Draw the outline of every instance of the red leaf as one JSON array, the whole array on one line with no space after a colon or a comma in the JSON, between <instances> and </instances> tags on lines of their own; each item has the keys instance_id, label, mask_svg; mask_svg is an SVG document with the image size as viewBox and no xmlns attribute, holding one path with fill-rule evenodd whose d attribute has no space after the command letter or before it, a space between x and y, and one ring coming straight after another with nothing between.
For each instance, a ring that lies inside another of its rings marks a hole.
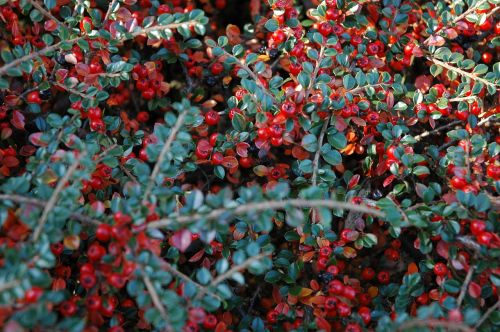
<instances>
[{"instance_id":1,"label":"red leaf","mask_svg":"<svg viewBox=\"0 0 500 332\"><path fill-rule=\"evenodd\" d=\"M354 187L358 184L360 179L360 175L359 174L355 174L357 175L352 176L348 184L348 189L352 189Z\"/></svg>"},{"instance_id":2,"label":"red leaf","mask_svg":"<svg viewBox=\"0 0 500 332\"><path fill-rule=\"evenodd\" d=\"M171 244L181 252L186 252L184 251L188 248L192 241L192 235L190 231L185 229L183 229L174 233L170 240Z\"/></svg>"},{"instance_id":3,"label":"red leaf","mask_svg":"<svg viewBox=\"0 0 500 332\"><path fill-rule=\"evenodd\" d=\"M391 175L389 176L385 179L383 183L383 187L386 187L390 185L396 177L395 175Z\"/></svg>"},{"instance_id":4,"label":"red leaf","mask_svg":"<svg viewBox=\"0 0 500 332\"><path fill-rule=\"evenodd\" d=\"M236 145L236 150L237 154L241 157L247 157L248 155L248 151L247 151L250 146L248 143L244 142L241 142Z\"/></svg>"},{"instance_id":5,"label":"red leaf","mask_svg":"<svg viewBox=\"0 0 500 332\"><path fill-rule=\"evenodd\" d=\"M25 123L25 118L23 114L20 111L16 110L13 113L13 118L12 116L11 122L14 127L18 129L24 129Z\"/></svg>"},{"instance_id":6,"label":"red leaf","mask_svg":"<svg viewBox=\"0 0 500 332\"><path fill-rule=\"evenodd\" d=\"M331 327L329 322L325 319L322 317L316 317L316 323L318 330L323 330L329 332L331 331Z\"/></svg>"},{"instance_id":7,"label":"red leaf","mask_svg":"<svg viewBox=\"0 0 500 332\"><path fill-rule=\"evenodd\" d=\"M479 298L481 295L481 286L475 282L471 282L469 286L468 292L469 290L469 295L474 298Z\"/></svg>"}]
</instances>

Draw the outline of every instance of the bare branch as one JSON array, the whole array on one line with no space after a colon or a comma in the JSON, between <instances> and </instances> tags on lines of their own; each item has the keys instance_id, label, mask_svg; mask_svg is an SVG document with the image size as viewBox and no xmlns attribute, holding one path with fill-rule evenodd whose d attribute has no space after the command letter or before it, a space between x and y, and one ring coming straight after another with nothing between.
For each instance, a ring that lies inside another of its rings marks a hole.
<instances>
[{"instance_id":1,"label":"bare branch","mask_svg":"<svg viewBox=\"0 0 500 332\"><path fill-rule=\"evenodd\" d=\"M164 320L167 326L166 329L168 331L173 331L170 322L167 311L166 310L162 303L158 294L151 280L148 275L144 272L143 273L143 280L147 290L151 297L154 305L158 311L159 311L161 316Z\"/></svg>"},{"instance_id":2,"label":"bare branch","mask_svg":"<svg viewBox=\"0 0 500 332\"><path fill-rule=\"evenodd\" d=\"M59 42L50 46L44 48L36 52L33 52L15 60L6 64L0 68L0 76L3 76L9 69L17 66L27 61L31 60L40 56L45 55L60 48L62 44L67 43L71 45L75 43L85 36L80 36L75 38Z\"/></svg>"},{"instance_id":3,"label":"bare branch","mask_svg":"<svg viewBox=\"0 0 500 332\"><path fill-rule=\"evenodd\" d=\"M319 54L317 62L316 60L316 65L313 72L311 76L311 82L305 93L304 100L307 104L307 100L315 84L316 79L320 68L320 64L324 57L325 50L325 46L323 45L322 44L320 50Z\"/></svg>"},{"instance_id":4,"label":"bare branch","mask_svg":"<svg viewBox=\"0 0 500 332\"><path fill-rule=\"evenodd\" d=\"M187 112L186 108L179 116L175 124L170 133L170 134L162 148L147 184L145 189L143 198L142 202L143 204L147 202L151 191L158 175L160 171L161 166L163 163L166 156L169 151L172 144L178 132L184 123Z\"/></svg>"},{"instance_id":5,"label":"bare branch","mask_svg":"<svg viewBox=\"0 0 500 332\"><path fill-rule=\"evenodd\" d=\"M196 288L198 288L200 291L210 295L215 298L216 298L221 301L223 301L223 299L217 294L211 291L204 286L196 282L190 278L190 277L179 271L174 267L170 264L168 262L162 261L161 263L162 267L170 273L186 282L194 284Z\"/></svg>"},{"instance_id":6,"label":"bare branch","mask_svg":"<svg viewBox=\"0 0 500 332\"><path fill-rule=\"evenodd\" d=\"M422 140L422 139L431 135L436 134L444 130L459 124L463 123L464 122L460 120L456 120L444 125L439 127L433 130L423 132L423 133L416 136L413 138L418 142Z\"/></svg>"},{"instance_id":7,"label":"bare branch","mask_svg":"<svg viewBox=\"0 0 500 332\"><path fill-rule=\"evenodd\" d=\"M479 320L475 326L475 329L478 329L489 317L493 312L499 309L500 309L500 300L498 300L493 306L488 309L485 313Z\"/></svg>"},{"instance_id":8,"label":"bare branch","mask_svg":"<svg viewBox=\"0 0 500 332\"><path fill-rule=\"evenodd\" d=\"M20 285L20 281L18 280L14 280L10 281L0 284L0 293L7 291Z\"/></svg>"},{"instance_id":9,"label":"bare branch","mask_svg":"<svg viewBox=\"0 0 500 332\"><path fill-rule=\"evenodd\" d=\"M420 327L442 328L446 328L449 331L474 332L475 330L461 323L456 322L433 319L429 319L421 320L417 319L413 319L406 322L399 326L397 330L402 332L406 331L411 328Z\"/></svg>"},{"instance_id":10,"label":"bare branch","mask_svg":"<svg viewBox=\"0 0 500 332\"><path fill-rule=\"evenodd\" d=\"M424 41L424 45L428 44L432 37L434 36L441 31L446 28L448 28L452 25L454 25L459 22L470 14L476 11L476 9L485 3L489 0L481 0L475 5L470 7L463 13L455 18L451 21L451 24L444 25L434 30L434 32Z\"/></svg>"},{"instance_id":11,"label":"bare branch","mask_svg":"<svg viewBox=\"0 0 500 332\"><path fill-rule=\"evenodd\" d=\"M330 121L330 117L328 117L325 121L321 130L318 140L318 149L315 154L313 162L312 182L312 185L315 186L317 185L317 173L319 166L319 160L320 156L321 148L323 144L324 137L329 125Z\"/></svg>"},{"instance_id":12,"label":"bare branch","mask_svg":"<svg viewBox=\"0 0 500 332\"><path fill-rule=\"evenodd\" d=\"M215 220L228 213L234 216L241 215L251 212L257 212L267 210L276 210L283 209L287 207L305 208L324 207L332 209L349 210L353 210L359 212L364 213L383 218L385 214L381 211L376 209L362 204L358 205L350 203L324 199L309 200L305 199L287 199L289 200L277 201L268 201L252 203L241 205L232 210L224 208L216 209L207 214L198 213L189 215L176 215L149 223L147 227L152 229L166 227L172 224L187 224L199 219L210 220Z\"/></svg>"},{"instance_id":13,"label":"bare branch","mask_svg":"<svg viewBox=\"0 0 500 332\"><path fill-rule=\"evenodd\" d=\"M269 255L269 254L264 253L258 254L260 255L250 257L247 259L242 263L238 265L233 266L233 267L224 273L215 278L209 285L208 287L214 287L221 283L222 282L230 278L236 273L244 270L247 268L256 261L257 261ZM198 299L205 295L205 290L203 290L195 297L198 298Z\"/></svg>"},{"instance_id":14,"label":"bare branch","mask_svg":"<svg viewBox=\"0 0 500 332\"><path fill-rule=\"evenodd\" d=\"M33 234L33 241L37 241L40 236L45 225L47 221L49 213L51 212L57 202L59 195L66 185L70 178L76 170L80 163L81 158L87 153L85 151L80 153L80 154L75 160L64 175L59 181L44 209L40 218L38 222L38 225Z\"/></svg>"},{"instance_id":15,"label":"bare branch","mask_svg":"<svg viewBox=\"0 0 500 332\"><path fill-rule=\"evenodd\" d=\"M468 287L472 279L473 275L475 271L475 267L474 266L470 266L464 281L462 285L460 293L457 299L457 306L459 309L461 305L466 293L467 293Z\"/></svg>"},{"instance_id":16,"label":"bare branch","mask_svg":"<svg viewBox=\"0 0 500 332\"><path fill-rule=\"evenodd\" d=\"M34 198L17 195L5 194L0 194L0 200L3 201L7 201L7 200L22 204L29 204L34 205L40 207L45 207L48 203L45 201ZM98 220L82 214L78 213L71 213L71 218L79 221L84 223L91 224L96 226L102 223Z\"/></svg>"},{"instance_id":17,"label":"bare branch","mask_svg":"<svg viewBox=\"0 0 500 332\"><path fill-rule=\"evenodd\" d=\"M487 86L491 86L494 87L498 89L498 85L494 83L492 83L488 81L483 78L479 77L472 73L467 72L459 68L452 66L449 64L445 62L439 60L432 57L428 57L429 60L435 64L444 68L450 71L453 71L462 76L464 76L474 81L480 82Z\"/></svg>"},{"instance_id":18,"label":"bare branch","mask_svg":"<svg viewBox=\"0 0 500 332\"><path fill-rule=\"evenodd\" d=\"M56 22L57 24L65 27L68 28L67 26L54 16L40 4L35 0L28 0L33 7L34 7L46 17L51 20Z\"/></svg>"}]
</instances>

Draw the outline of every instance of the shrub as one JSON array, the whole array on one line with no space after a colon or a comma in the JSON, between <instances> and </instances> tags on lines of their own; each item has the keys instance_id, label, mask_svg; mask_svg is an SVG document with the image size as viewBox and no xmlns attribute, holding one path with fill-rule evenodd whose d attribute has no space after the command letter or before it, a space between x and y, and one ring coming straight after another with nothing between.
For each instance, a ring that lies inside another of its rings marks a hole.
<instances>
[{"instance_id":1,"label":"shrub","mask_svg":"<svg viewBox=\"0 0 500 332\"><path fill-rule=\"evenodd\" d=\"M499 210L500 169L498 123L500 82L498 0L423 1L279 0L260 1L114 0L110 1L0 0L1 59L0 74L0 327L7 331L30 330L106 331L141 330L192 331L267 330L380 331L436 329L494 331L500 327Z\"/></svg>"}]
</instances>

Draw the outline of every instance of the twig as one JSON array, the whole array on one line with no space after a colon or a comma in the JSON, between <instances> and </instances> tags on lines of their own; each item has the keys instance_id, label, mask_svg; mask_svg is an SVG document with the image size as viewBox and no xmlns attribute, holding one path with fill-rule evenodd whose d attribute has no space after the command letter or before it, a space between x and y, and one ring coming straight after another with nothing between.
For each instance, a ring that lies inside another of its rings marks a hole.
<instances>
[{"instance_id":1,"label":"twig","mask_svg":"<svg viewBox=\"0 0 500 332\"><path fill-rule=\"evenodd\" d=\"M434 58L430 56L427 58L435 64L444 68L448 70L453 71L462 76L468 77L469 79L483 83L484 85L488 85L497 88L497 84L489 82L483 78L479 77L474 74L465 71L459 68L452 66L451 65L447 63Z\"/></svg>"},{"instance_id":2,"label":"twig","mask_svg":"<svg viewBox=\"0 0 500 332\"><path fill-rule=\"evenodd\" d=\"M312 178L312 186L316 186L317 184L317 173L319 166L319 160L321 149L326 131L327 131L330 120L330 115L325 121L322 127L318 140L318 149L315 154L312 167L313 167Z\"/></svg>"},{"instance_id":3,"label":"twig","mask_svg":"<svg viewBox=\"0 0 500 332\"><path fill-rule=\"evenodd\" d=\"M240 215L250 212L257 212L267 210L274 210L283 209L287 207L305 208L322 207L333 209L348 210L352 210L372 215L378 217L382 218L386 215L381 211L362 204L358 205L350 203L332 200L324 199L309 200L305 199L287 199L289 200L277 201L268 201L252 203L241 205L232 210L223 208L213 210L209 213L205 214L198 213L189 215L175 215L171 217L162 219L149 223L147 227L152 229L165 227L174 223L179 224L185 224L190 223L198 219L209 220L215 220L227 213L233 215L233 216Z\"/></svg>"},{"instance_id":4,"label":"twig","mask_svg":"<svg viewBox=\"0 0 500 332\"><path fill-rule=\"evenodd\" d=\"M20 285L20 281L18 280L13 280L4 283L0 285L0 293L7 291Z\"/></svg>"},{"instance_id":5,"label":"twig","mask_svg":"<svg viewBox=\"0 0 500 332\"><path fill-rule=\"evenodd\" d=\"M475 5L468 8L468 10L463 13L455 18L453 20L451 23L452 25L457 23L473 12L480 6L485 3L489 0L481 0ZM427 44L433 36L441 31L445 28L447 28L451 25L449 24L440 27L434 30L434 32L425 40L423 44Z\"/></svg>"},{"instance_id":6,"label":"twig","mask_svg":"<svg viewBox=\"0 0 500 332\"><path fill-rule=\"evenodd\" d=\"M37 241L42 232L43 228L47 221L49 213L51 212L57 202L59 195L66 185L66 184L79 165L82 157L87 153L85 151L80 153L80 154L69 168L62 178L58 182L49 200L46 205L38 222L38 225L33 234L33 242Z\"/></svg>"},{"instance_id":7,"label":"twig","mask_svg":"<svg viewBox=\"0 0 500 332\"><path fill-rule=\"evenodd\" d=\"M181 26L185 25L189 26L194 25L198 23L195 19L190 21L183 22L177 23L173 23L165 25L156 25L141 29L138 30L134 32L132 32L132 37L136 37L140 35L146 34L150 32L166 30L171 29L175 29ZM129 38L125 37L124 37L119 39L121 41L127 40Z\"/></svg>"},{"instance_id":8,"label":"twig","mask_svg":"<svg viewBox=\"0 0 500 332\"><path fill-rule=\"evenodd\" d=\"M488 309L485 313L479 320L475 326L475 329L478 329L489 317L495 310L500 309L500 300L498 300L493 306Z\"/></svg>"},{"instance_id":9,"label":"twig","mask_svg":"<svg viewBox=\"0 0 500 332\"><path fill-rule=\"evenodd\" d=\"M51 81L52 84L61 88L72 94L78 95L80 97L84 99L90 99L94 98L94 97L84 93L72 88L68 87L61 83L56 81Z\"/></svg>"},{"instance_id":10,"label":"twig","mask_svg":"<svg viewBox=\"0 0 500 332\"><path fill-rule=\"evenodd\" d=\"M61 41L57 43L50 46L44 48L36 52L33 52L15 60L6 64L0 68L0 76L3 76L10 68L15 67L22 63L33 59L40 56L51 52L59 48L62 44L67 43L71 45L86 37L86 35L82 35L72 39ZM158 25L138 30L132 33L133 38L146 33L150 32L170 29L174 29L180 26L185 25L189 26L198 23L195 21L187 21L187 22L167 24L168 25ZM129 38L125 36L116 40L120 41L124 41Z\"/></svg>"},{"instance_id":11,"label":"twig","mask_svg":"<svg viewBox=\"0 0 500 332\"><path fill-rule=\"evenodd\" d=\"M410 222L408 216L405 211L401 208L392 194L388 196L390 199L394 204L396 208L402 216L403 220L407 223L409 224Z\"/></svg>"},{"instance_id":12,"label":"twig","mask_svg":"<svg viewBox=\"0 0 500 332\"><path fill-rule=\"evenodd\" d=\"M209 285L208 287L214 287L221 283L222 282L230 278L236 273L246 269L248 267L253 263L269 255L270 254L264 253L258 254L260 255L250 257L247 259L242 263L238 265L233 266L233 267L224 273L215 278ZM199 299L205 294L203 290L195 297Z\"/></svg>"},{"instance_id":13,"label":"twig","mask_svg":"<svg viewBox=\"0 0 500 332\"><path fill-rule=\"evenodd\" d=\"M103 20L103 23L106 23L108 21L109 17L112 13L113 8L115 4L118 0L114 0L112 1L111 1L108 7L108 9Z\"/></svg>"},{"instance_id":14,"label":"twig","mask_svg":"<svg viewBox=\"0 0 500 332\"><path fill-rule=\"evenodd\" d=\"M323 60L325 51L325 47L326 46L322 45L321 46L317 62L313 72L311 76L311 82L305 93L304 102L308 103L307 102L307 100L315 84L316 79L320 68L321 61Z\"/></svg>"},{"instance_id":15,"label":"twig","mask_svg":"<svg viewBox=\"0 0 500 332\"><path fill-rule=\"evenodd\" d=\"M414 137L414 139L418 142L424 138L431 135L438 133L441 131L459 124L464 122L460 120L456 120L444 125L439 127L435 129L430 131L426 131Z\"/></svg>"},{"instance_id":16,"label":"twig","mask_svg":"<svg viewBox=\"0 0 500 332\"><path fill-rule=\"evenodd\" d=\"M0 201L7 201L7 200L23 204L23 203L27 204L31 204L40 207L45 207L48 203L45 201L34 198L17 195L4 194L0 194ZM97 226L102 223L98 220L82 214L78 213L71 213L70 217L81 222Z\"/></svg>"},{"instance_id":17,"label":"twig","mask_svg":"<svg viewBox=\"0 0 500 332\"><path fill-rule=\"evenodd\" d=\"M142 201L143 204L147 202L151 191L166 156L169 151L172 144L178 132L182 126L185 120L186 115L188 110L186 109L180 114L165 143L162 148L147 184Z\"/></svg>"},{"instance_id":18,"label":"twig","mask_svg":"<svg viewBox=\"0 0 500 332\"><path fill-rule=\"evenodd\" d=\"M3 76L10 68L15 67L19 65L24 62L28 61L40 56L45 55L59 48L64 43L73 44L85 37L84 36L80 36L75 38L59 42L50 46L44 48L36 52L33 52L15 60L4 65L0 69L0 76Z\"/></svg>"},{"instance_id":19,"label":"twig","mask_svg":"<svg viewBox=\"0 0 500 332\"><path fill-rule=\"evenodd\" d=\"M461 305L466 293L467 293L468 287L472 279L475 269L475 267L474 266L470 266L469 271L468 271L463 283L461 289L460 293L457 299L457 306L459 309Z\"/></svg>"},{"instance_id":20,"label":"twig","mask_svg":"<svg viewBox=\"0 0 500 332\"><path fill-rule=\"evenodd\" d=\"M166 324L166 330L169 331L173 331L170 322L167 311L166 310L162 303L158 294L155 288L148 275L144 272L143 273L143 280L146 287L152 299L153 303L156 308L160 313L161 316L164 320Z\"/></svg>"},{"instance_id":21,"label":"twig","mask_svg":"<svg viewBox=\"0 0 500 332\"><path fill-rule=\"evenodd\" d=\"M267 89L262 83L257 75L249 66L244 63L238 58L232 54L221 48L224 54L225 55L229 57L234 59L242 69L244 69L256 83L263 91L266 94L271 97L271 98L274 104L275 100L274 96L270 93L269 93Z\"/></svg>"},{"instance_id":22,"label":"twig","mask_svg":"<svg viewBox=\"0 0 500 332\"><path fill-rule=\"evenodd\" d=\"M469 96L459 97L458 97L450 99L449 98L449 102L456 102L472 100L476 100L478 97L474 95Z\"/></svg>"},{"instance_id":23,"label":"twig","mask_svg":"<svg viewBox=\"0 0 500 332\"><path fill-rule=\"evenodd\" d=\"M223 299L217 294L211 291L204 286L198 283L193 280L188 276L178 270L170 264L162 260L161 264L167 271L180 279L184 280L186 282L191 283L201 291L204 292L221 301L223 301Z\"/></svg>"},{"instance_id":24,"label":"twig","mask_svg":"<svg viewBox=\"0 0 500 332\"><path fill-rule=\"evenodd\" d=\"M51 12L47 10L35 0L29 0L30 4L43 14L45 16L49 19L54 21L60 25L65 27L68 28L67 26L50 13Z\"/></svg>"},{"instance_id":25,"label":"twig","mask_svg":"<svg viewBox=\"0 0 500 332\"><path fill-rule=\"evenodd\" d=\"M461 323L454 322L448 321L443 321L435 319L426 319L424 320L414 319L406 322L399 326L397 330L402 332L406 331L411 328L418 327L446 328L452 331L470 332L474 332L475 330Z\"/></svg>"}]
</instances>

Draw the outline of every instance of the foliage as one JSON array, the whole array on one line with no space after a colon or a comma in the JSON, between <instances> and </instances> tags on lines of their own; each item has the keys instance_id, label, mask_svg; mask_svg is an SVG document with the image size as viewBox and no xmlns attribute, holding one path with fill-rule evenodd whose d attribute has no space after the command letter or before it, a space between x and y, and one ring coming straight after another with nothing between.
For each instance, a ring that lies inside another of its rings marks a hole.
<instances>
[{"instance_id":1,"label":"foliage","mask_svg":"<svg viewBox=\"0 0 500 332\"><path fill-rule=\"evenodd\" d=\"M421 1L287 0L251 1L119 0L106 1L0 0L1 59L0 74L0 304L0 327L8 331L26 329L82 331L108 330L225 331L236 330L277 331L382 331L435 329L493 331L500 327L499 210L500 171L498 126L500 81L498 0Z\"/></svg>"}]
</instances>

